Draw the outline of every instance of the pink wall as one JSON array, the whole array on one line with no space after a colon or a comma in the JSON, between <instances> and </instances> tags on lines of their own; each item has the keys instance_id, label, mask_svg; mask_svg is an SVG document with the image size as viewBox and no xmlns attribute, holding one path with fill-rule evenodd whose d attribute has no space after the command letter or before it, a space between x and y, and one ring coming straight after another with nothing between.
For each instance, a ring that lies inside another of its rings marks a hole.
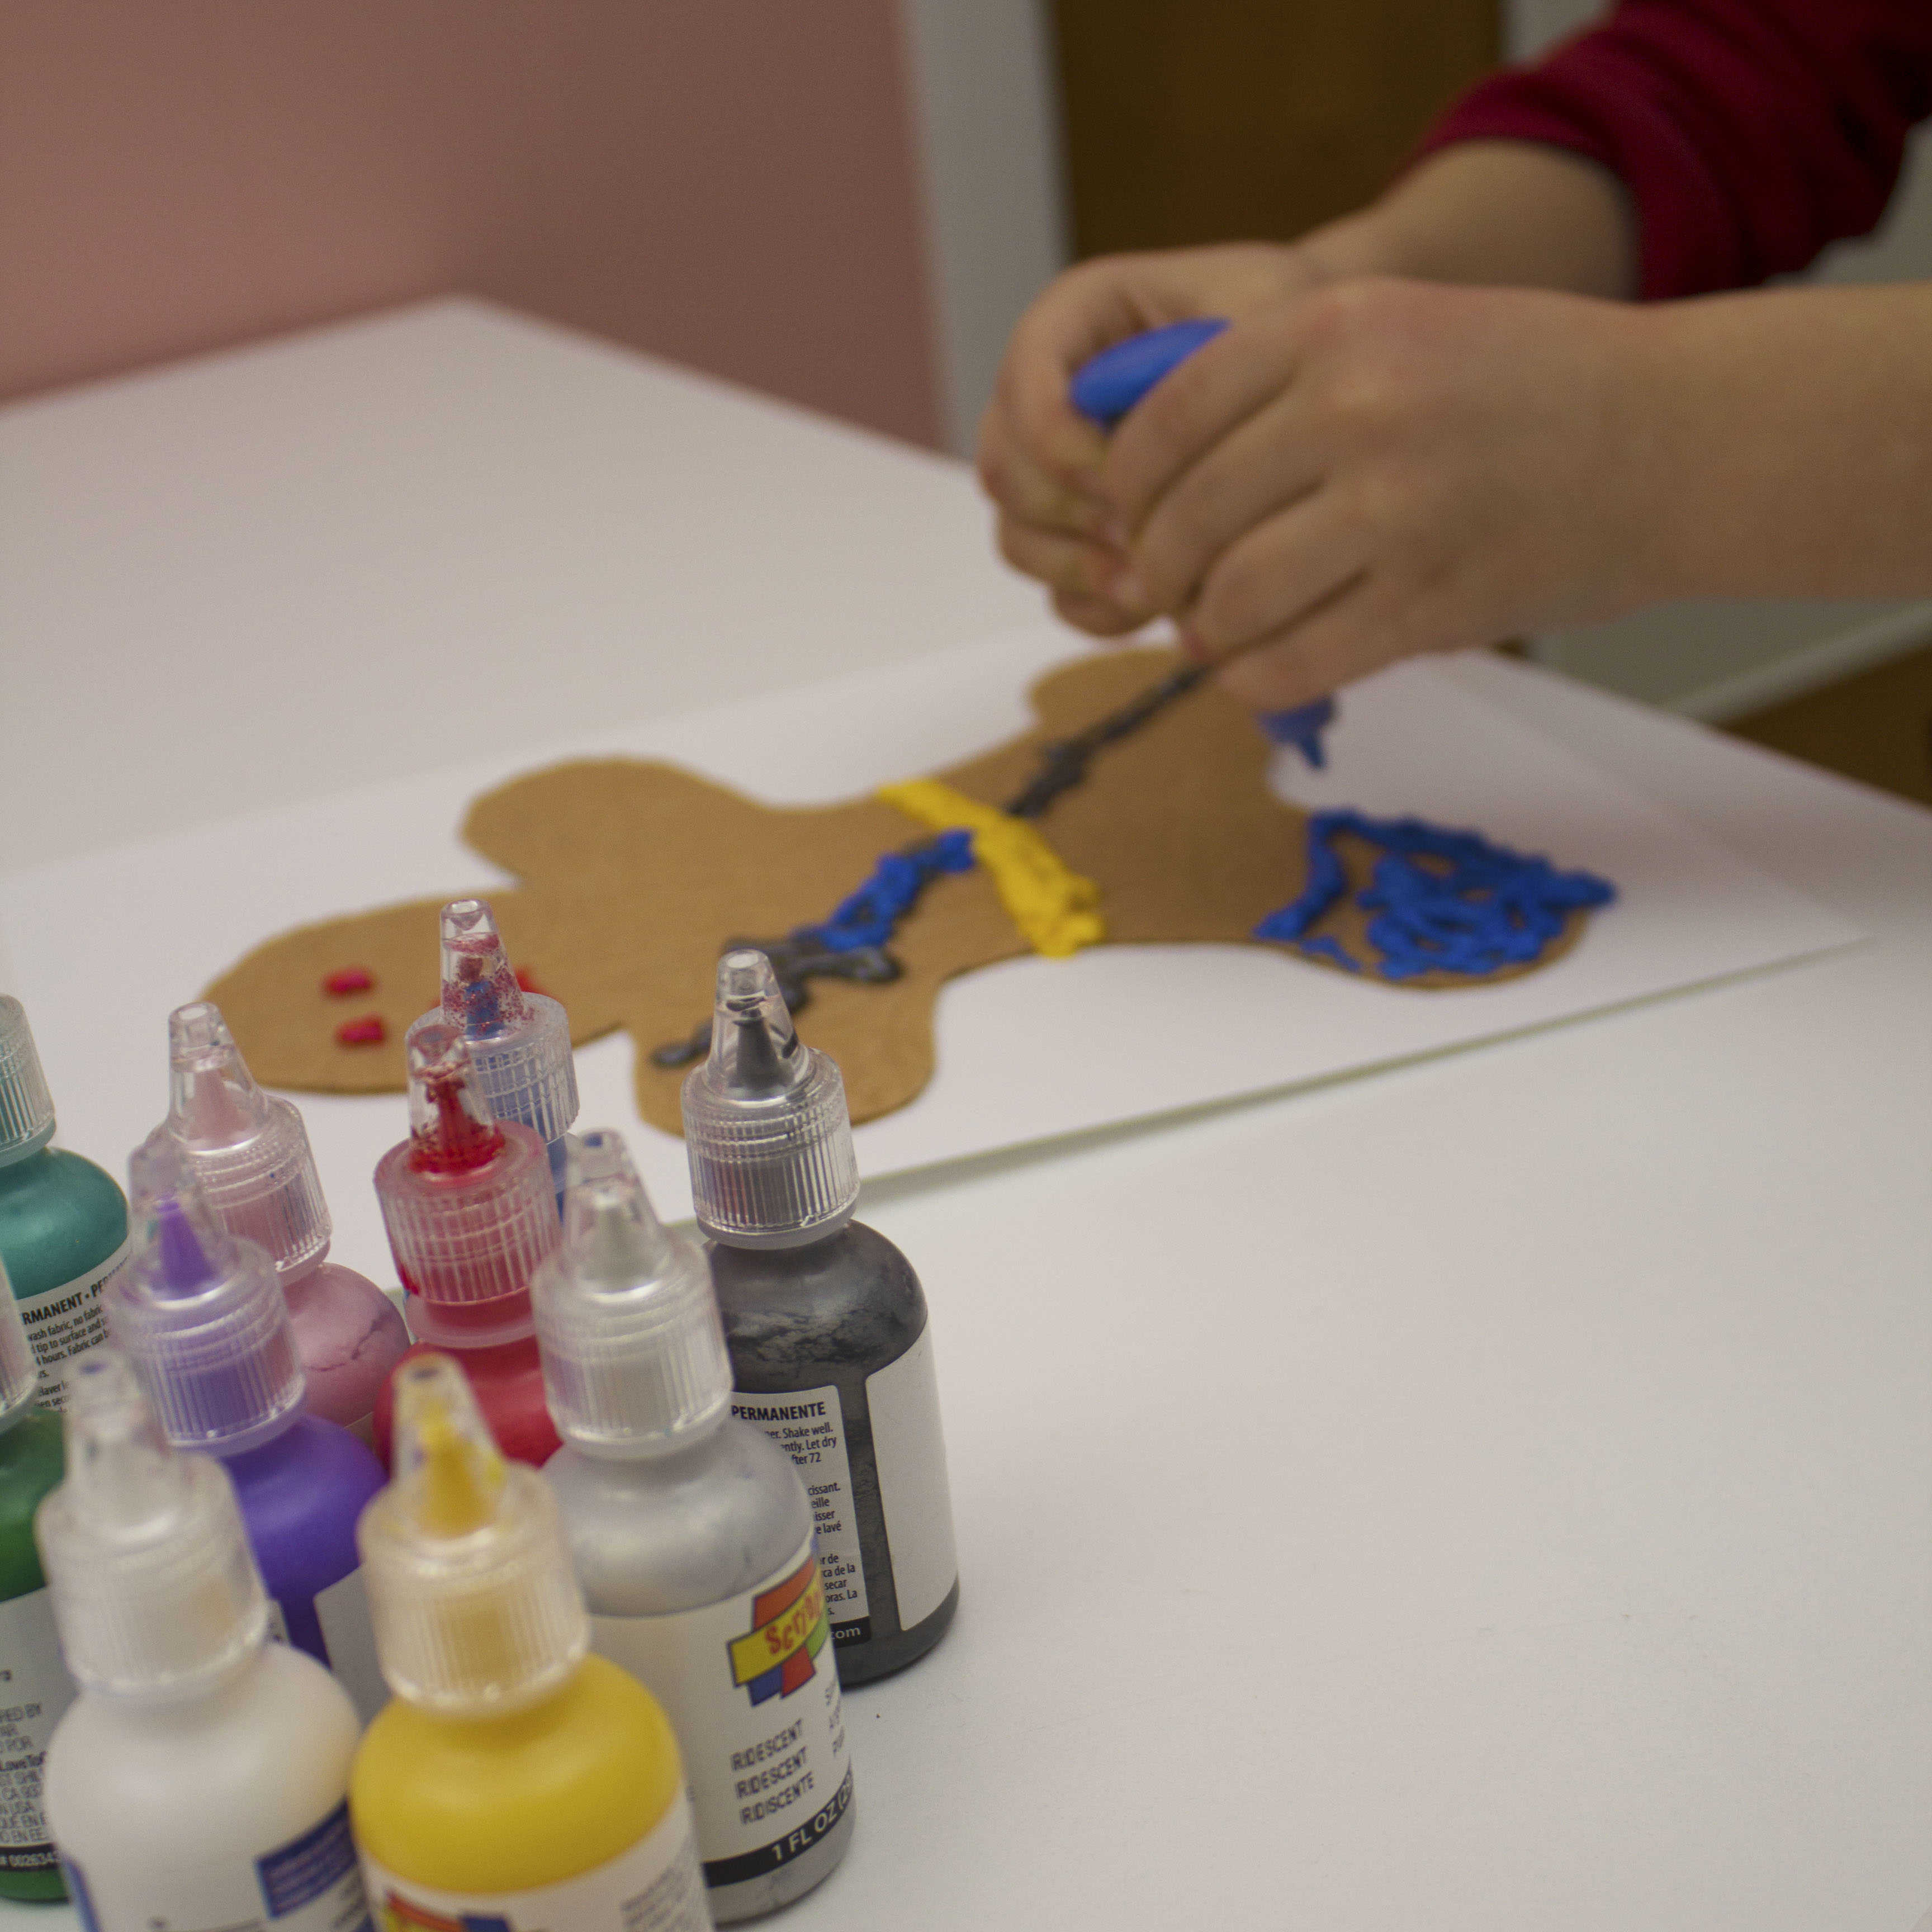
<instances>
[{"instance_id":1,"label":"pink wall","mask_svg":"<svg viewBox=\"0 0 1932 1932\"><path fill-rule=\"evenodd\" d=\"M907 437L937 443L940 426L907 86L893 0L0 0L0 397L17 394L438 292L469 290Z\"/></svg>"}]
</instances>

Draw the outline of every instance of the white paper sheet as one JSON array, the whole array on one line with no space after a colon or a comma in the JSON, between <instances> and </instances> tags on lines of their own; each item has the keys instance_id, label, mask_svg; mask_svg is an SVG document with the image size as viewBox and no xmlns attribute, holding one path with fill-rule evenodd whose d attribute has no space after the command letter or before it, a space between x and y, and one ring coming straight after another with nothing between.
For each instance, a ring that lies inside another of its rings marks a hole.
<instances>
[{"instance_id":1,"label":"white paper sheet","mask_svg":"<svg viewBox=\"0 0 1932 1932\"><path fill-rule=\"evenodd\" d=\"M1546 970L1500 986L1420 994L1320 968L1273 949L1234 946L1100 946L1070 960L1018 959L963 976L941 995L936 1078L912 1106L857 1131L860 1171L869 1177L1438 1053L1849 944L1861 936L1847 922L1735 857L1461 688L1442 668L1416 663L1349 691L1322 773L1282 753L1275 782L1299 802L1415 814L1610 878L1620 892L1572 952ZM60 1112L62 1141L116 1168L166 1109L166 1015L249 948L284 927L406 898L487 891L507 881L456 838L467 800L494 783L563 757L622 753L668 757L764 798L799 803L838 798L970 754L1024 724L1027 685L1066 654L1065 633L1040 629L822 686L436 772L0 879L0 957L29 1010ZM336 1258L392 1281L369 1176L380 1154L406 1131L400 1097L301 1096L337 1226ZM583 1126L623 1125L661 1210L674 1217L690 1211L681 1143L639 1122L631 1100L632 1045L620 1034L579 1052Z\"/></svg>"}]
</instances>

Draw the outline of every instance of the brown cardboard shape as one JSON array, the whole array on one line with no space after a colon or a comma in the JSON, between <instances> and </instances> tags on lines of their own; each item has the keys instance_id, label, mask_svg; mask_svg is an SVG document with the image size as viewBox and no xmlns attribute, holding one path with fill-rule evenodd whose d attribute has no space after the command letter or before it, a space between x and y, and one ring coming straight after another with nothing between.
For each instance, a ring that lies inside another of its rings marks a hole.
<instances>
[{"instance_id":1,"label":"brown cardboard shape","mask_svg":"<svg viewBox=\"0 0 1932 1932\"><path fill-rule=\"evenodd\" d=\"M678 1133L682 1072L654 1066L650 1049L687 1034L707 1013L718 955L729 941L776 937L824 918L869 874L879 854L926 836L902 813L872 799L806 808L771 807L663 762L611 759L570 762L516 778L473 802L462 830L470 845L523 883L488 893L512 962L566 1007L578 1045L623 1028L637 1048L634 1089L643 1118ZM1273 752L1247 711L1210 686L1202 687L1096 758L1086 782L1058 800L1040 827L1069 866L1100 883L1108 944L1248 944L1256 922L1300 894L1306 874L1306 814L1274 796L1265 780ZM208 987L262 1083L294 1090L361 1093L401 1090L404 1030L439 999L438 898L396 905L293 929L258 946ZM799 1030L841 1065L855 1122L887 1114L917 1096L934 1071L934 1005L946 980L1026 951L983 870L934 881L892 941L902 976L883 986L816 980ZM1139 649L1096 656L1051 672L1033 688L1034 729L934 776L995 805L1025 783L1046 742L1071 735L1173 668L1172 653ZM1481 984L1541 969L1576 942L1587 915L1575 914L1539 961L1479 977L1436 972L1385 988L1392 998ZM1366 967L1376 958L1352 890L1315 928ZM382 1045L344 1046L335 1037L343 1022L371 1013L386 1022ZM1376 853L1347 836L1336 841L1354 888L1367 883ZM325 992L324 977L349 966L368 969L374 987L345 998ZM1279 946L1286 971L1342 968ZM453 880L448 898L473 890Z\"/></svg>"}]
</instances>

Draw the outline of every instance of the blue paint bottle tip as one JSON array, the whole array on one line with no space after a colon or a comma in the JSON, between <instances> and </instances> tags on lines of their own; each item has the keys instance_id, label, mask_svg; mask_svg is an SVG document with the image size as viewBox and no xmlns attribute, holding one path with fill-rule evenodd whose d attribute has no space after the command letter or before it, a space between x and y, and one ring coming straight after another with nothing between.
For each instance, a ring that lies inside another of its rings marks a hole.
<instances>
[{"instance_id":1,"label":"blue paint bottle tip","mask_svg":"<svg viewBox=\"0 0 1932 1932\"><path fill-rule=\"evenodd\" d=\"M1070 393L1075 408L1104 428L1112 429L1168 374L1229 326L1224 318L1193 318L1130 337L1102 351L1084 363L1072 377Z\"/></svg>"}]
</instances>

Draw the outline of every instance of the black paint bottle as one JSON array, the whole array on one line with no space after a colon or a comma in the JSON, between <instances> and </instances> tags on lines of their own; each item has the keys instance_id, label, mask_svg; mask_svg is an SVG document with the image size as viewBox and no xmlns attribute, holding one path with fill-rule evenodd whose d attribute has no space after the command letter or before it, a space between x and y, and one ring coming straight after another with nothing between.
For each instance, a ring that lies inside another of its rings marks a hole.
<instances>
[{"instance_id":1,"label":"black paint bottle","mask_svg":"<svg viewBox=\"0 0 1932 1932\"><path fill-rule=\"evenodd\" d=\"M747 948L722 958L710 1054L686 1078L682 1100L697 1219L710 1242L710 1266L734 1372L734 1412L760 1426L793 1456L814 1506L820 1564L842 1682L860 1684L904 1666L938 1642L958 1602L957 1564L926 1304L914 1270L890 1241L851 1218L859 1186L842 1079L833 1061L799 1040L767 958Z\"/></svg>"}]
</instances>

